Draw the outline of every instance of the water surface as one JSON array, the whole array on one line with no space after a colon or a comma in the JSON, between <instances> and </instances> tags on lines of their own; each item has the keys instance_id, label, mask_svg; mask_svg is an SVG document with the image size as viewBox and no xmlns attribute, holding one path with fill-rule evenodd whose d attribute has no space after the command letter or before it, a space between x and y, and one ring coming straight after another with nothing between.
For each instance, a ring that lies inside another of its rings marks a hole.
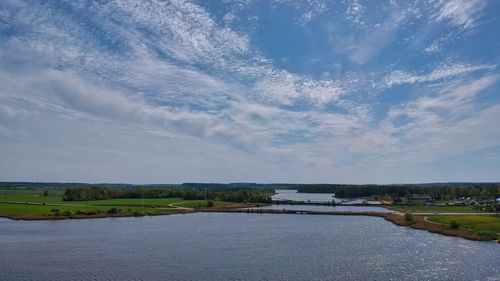
<instances>
[{"instance_id":1,"label":"water surface","mask_svg":"<svg viewBox=\"0 0 500 281\"><path fill-rule=\"evenodd\" d=\"M275 205L262 206L254 209L260 209L283 210L283 209L288 210L323 211L349 212L379 212L383 213L394 212L383 207L367 206L343 206L339 205L335 206L311 205L301 205L283 204Z\"/></svg>"},{"instance_id":2,"label":"water surface","mask_svg":"<svg viewBox=\"0 0 500 281\"><path fill-rule=\"evenodd\" d=\"M197 213L185 215L53 221L13 221L0 218L0 280L222 280L449 280L500 280L500 245L487 242L478 242L399 227L376 217L213 213Z\"/></svg>"},{"instance_id":3,"label":"water surface","mask_svg":"<svg viewBox=\"0 0 500 281\"><path fill-rule=\"evenodd\" d=\"M274 200L284 200L299 201L322 202L330 202L334 199L339 200L335 198L333 193L298 193L297 190L275 190L276 194L271 198Z\"/></svg>"},{"instance_id":4,"label":"water surface","mask_svg":"<svg viewBox=\"0 0 500 281\"><path fill-rule=\"evenodd\" d=\"M351 200L336 198L334 193L298 193L297 190L275 190L276 194L272 196L272 200L278 200L282 201L287 200L291 201L312 202L322 203L329 202L333 200L337 202L345 201L350 204L360 204L364 203L369 204L380 204L380 201L368 201L361 199L353 199Z\"/></svg>"}]
</instances>

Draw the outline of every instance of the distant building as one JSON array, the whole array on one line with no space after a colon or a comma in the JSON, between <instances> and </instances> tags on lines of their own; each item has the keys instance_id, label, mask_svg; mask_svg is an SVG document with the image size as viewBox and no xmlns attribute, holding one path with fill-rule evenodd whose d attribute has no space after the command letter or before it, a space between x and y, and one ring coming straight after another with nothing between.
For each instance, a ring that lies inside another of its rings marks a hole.
<instances>
[{"instance_id":1,"label":"distant building","mask_svg":"<svg viewBox=\"0 0 500 281\"><path fill-rule=\"evenodd\" d=\"M424 203L424 205L431 206L435 206L436 205L434 201L432 200L426 200Z\"/></svg>"},{"instance_id":2,"label":"distant building","mask_svg":"<svg viewBox=\"0 0 500 281\"><path fill-rule=\"evenodd\" d=\"M479 205L492 205L496 203L497 202L498 202L498 198L496 202L495 200L484 200L477 202Z\"/></svg>"}]
</instances>

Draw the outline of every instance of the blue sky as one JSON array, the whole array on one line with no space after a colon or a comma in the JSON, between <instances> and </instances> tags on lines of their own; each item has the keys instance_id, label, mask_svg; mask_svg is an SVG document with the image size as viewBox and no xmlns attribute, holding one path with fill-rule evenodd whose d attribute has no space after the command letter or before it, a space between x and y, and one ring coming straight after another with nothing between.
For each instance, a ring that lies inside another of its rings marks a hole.
<instances>
[{"instance_id":1,"label":"blue sky","mask_svg":"<svg viewBox=\"0 0 500 281\"><path fill-rule=\"evenodd\" d=\"M500 181L500 1L470 0L430 1L255 1L249 0L227 1L36 1L2 0L0 6L0 181L70 181L152 183L193 181L218 182L388 183L454 181Z\"/></svg>"}]
</instances>

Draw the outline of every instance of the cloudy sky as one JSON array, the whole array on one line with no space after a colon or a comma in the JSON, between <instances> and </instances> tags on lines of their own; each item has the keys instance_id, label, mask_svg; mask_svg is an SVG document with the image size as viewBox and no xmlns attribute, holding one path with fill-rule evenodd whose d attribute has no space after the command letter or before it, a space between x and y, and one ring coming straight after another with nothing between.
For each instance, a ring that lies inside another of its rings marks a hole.
<instances>
[{"instance_id":1,"label":"cloudy sky","mask_svg":"<svg viewBox=\"0 0 500 281\"><path fill-rule=\"evenodd\" d=\"M434 1L295 1L291 0L187 1L127 1L37 1L1 0L0 5L0 181L65 181L151 183L174 183L187 181L222 182L385 183L453 181L500 181L500 1L472 0Z\"/></svg>"}]
</instances>

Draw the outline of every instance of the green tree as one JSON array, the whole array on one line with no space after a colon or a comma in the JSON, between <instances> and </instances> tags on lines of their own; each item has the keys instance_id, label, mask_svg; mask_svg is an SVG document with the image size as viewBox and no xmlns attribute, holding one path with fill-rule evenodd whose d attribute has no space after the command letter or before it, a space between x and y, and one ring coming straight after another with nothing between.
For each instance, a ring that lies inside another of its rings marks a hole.
<instances>
[{"instance_id":1,"label":"green tree","mask_svg":"<svg viewBox=\"0 0 500 281\"><path fill-rule=\"evenodd\" d=\"M413 215L409 213L405 213L404 218L405 223L410 224L411 224L415 223L415 219Z\"/></svg>"},{"instance_id":2,"label":"green tree","mask_svg":"<svg viewBox=\"0 0 500 281\"><path fill-rule=\"evenodd\" d=\"M458 229L460 225L457 221L453 220L451 220L450 223L450 227L454 229Z\"/></svg>"}]
</instances>

